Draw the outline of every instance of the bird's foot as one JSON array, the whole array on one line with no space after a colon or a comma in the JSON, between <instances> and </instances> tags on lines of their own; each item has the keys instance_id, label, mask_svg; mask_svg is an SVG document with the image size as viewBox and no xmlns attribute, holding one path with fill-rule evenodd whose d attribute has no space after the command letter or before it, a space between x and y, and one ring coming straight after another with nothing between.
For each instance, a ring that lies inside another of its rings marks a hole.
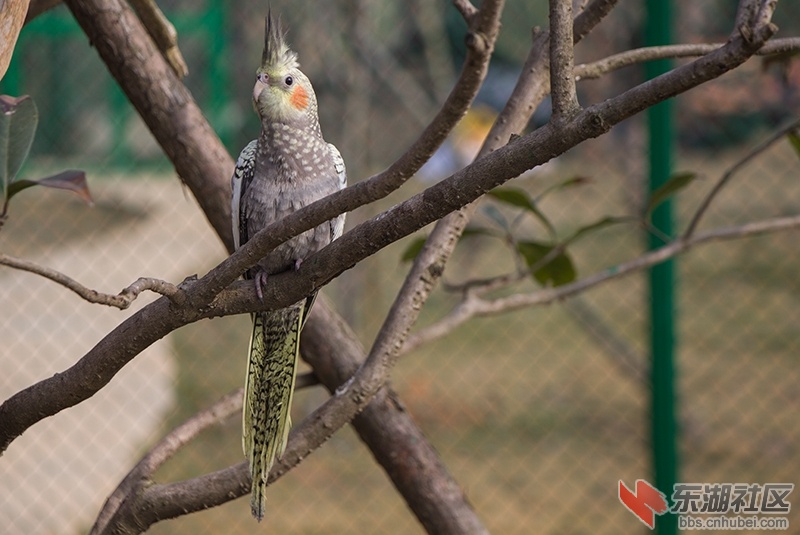
<instances>
[{"instance_id":1,"label":"bird's foot","mask_svg":"<svg viewBox=\"0 0 800 535\"><path fill-rule=\"evenodd\" d=\"M253 278L255 285L255 289L259 300L263 302L263 286L266 282L268 277L268 273L264 270L258 269L255 274Z\"/></svg>"},{"instance_id":2,"label":"bird's foot","mask_svg":"<svg viewBox=\"0 0 800 535\"><path fill-rule=\"evenodd\" d=\"M294 271L298 271L300 268L303 262L303 258L299 258L295 260L294 265Z\"/></svg>"}]
</instances>

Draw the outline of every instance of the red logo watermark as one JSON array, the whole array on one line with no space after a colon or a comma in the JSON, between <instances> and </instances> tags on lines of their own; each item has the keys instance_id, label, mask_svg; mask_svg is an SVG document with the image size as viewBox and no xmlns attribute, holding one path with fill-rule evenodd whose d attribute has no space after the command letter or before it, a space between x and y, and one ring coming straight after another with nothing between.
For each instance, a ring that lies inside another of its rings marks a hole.
<instances>
[{"instance_id":1,"label":"red logo watermark","mask_svg":"<svg viewBox=\"0 0 800 535\"><path fill-rule=\"evenodd\" d=\"M711 529L720 530L787 530L789 525L788 517L775 515L788 515L792 507L788 498L796 484L779 482L759 483L674 483L672 491L670 508L665 494L645 480L639 478L635 483L635 491L630 490L620 479L618 483L618 498L623 505L651 530L655 528L655 516L667 513L678 514L678 529L697 530Z\"/></svg>"},{"instance_id":2,"label":"red logo watermark","mask_svg":"<svg viewBox=\"0 0 800 535\"><path fill-rule=\"evenodd\" d=\"M667 512L669 508L665 495L656 488L642 478L635 481L635 492L631 491L620 479L618 485L618 495L620 502L649 528L654 530L655 522L655 514L661 515Z\"/></svg>"}]
</instances>

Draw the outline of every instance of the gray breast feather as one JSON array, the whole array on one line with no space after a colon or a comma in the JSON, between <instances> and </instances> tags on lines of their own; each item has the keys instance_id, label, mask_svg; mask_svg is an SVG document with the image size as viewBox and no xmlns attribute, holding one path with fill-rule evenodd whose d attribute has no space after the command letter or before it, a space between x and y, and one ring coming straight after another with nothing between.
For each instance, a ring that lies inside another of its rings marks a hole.
<instances>
[{"instance_id":1,"label":"gray breast feather","mask_svg":"<svg viewBox=\"0 0 800 535\"><path fill-rule=\"evenodd\" d=\"M257 232L293 212L346 186L346 173L343 159L336 148L318 138L311 141L313 147L308 151L297 150L297 145L285 142L276 144L268 142L263 132L257 143L251 142L243 151L232 181L232 212L235 244L238 248ZM345 218L343 214L297 236L278 247L259 261L259 266L268 273L277 273L291 268L299 260L303 260L343 234Z\"/></svg>"}]
</instances>

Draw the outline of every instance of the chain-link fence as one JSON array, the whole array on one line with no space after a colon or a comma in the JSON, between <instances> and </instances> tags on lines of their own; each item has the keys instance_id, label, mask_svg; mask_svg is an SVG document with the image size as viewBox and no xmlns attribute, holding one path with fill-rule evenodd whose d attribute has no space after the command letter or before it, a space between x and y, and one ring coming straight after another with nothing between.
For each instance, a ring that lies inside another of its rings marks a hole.
<instances>
[{"instance_id":1,"label":"chain-link fence","mask_svg":"<svg viewBox=\"0 0 800 535\"><path fill-rule=\"evenodd\" d=\"M642 272L605 283L564 302L476 318L404 355L392 383L491 533L611 533L645 531L617 499L618 480L652 479L646 276ZM202 274L225 256L221 244L65 8L61 6L26 27L1 92L32 95L40 108L40 126L25 175L33 177L69 167L86 168L96 205L91 209L61 192L31 190L14 198L0 236L0 251L55 268L100 291L115 292L144 275L177 282L194 273ZM787 232L701 245L677 259L677 394L680 430L679 481L718 483L793 482L800 469L800 429L793 424L798 407L800 295L796 233ZM242 385L250 319L243 316L190 324L146 350L96 396L29 429L0 459L0 532L13 533L85 533L108 495L143 453L178 423ZM358 2L274 2L319 96L322 128L346 158L351 183L382 169L404 150L436 111L461 65L463 23L449 2L389 4L362 0ZM423 531L366 448L347 428L268 490L266 525L255 527L245 499L153 526L151 533L247 533L259 528L282 533L419 533ZM790 61L749 61L742 69L676 99L676 170L695 171L700 177L676 198L676 228L682 230L719 177L778 125L795 115L800 101L800 68ZM253 73L261 54L263 3L173 1L160 3L177 27L191 73L186 82L233 155L259 131L250 101ZM32 274L1 269L0 289L3 305L0 399L68 367L120 322L152 298L142 297L125 313L85 303L65 289ZM606 216L637 215L643 204L647 165L645 117L638 116L514 182L534 196L561 238ZM531 24L546 25L547 2L509 2L492 70L474 111L417 179L386 201L349 214L348 228L467 162L511 89L529 46ZM712 204L701 231L800 212L799 160L784 140L741 169ZM410 238L359 264L324 290L367 345L373 339L409 265L400 260ZM463 295L454 288L465 281L513 272L517 261L504 241L476 235L461 242L420 320L422 330L450 312ZM242 461L239 418L203 433L158 471L159 482L197 476ZM646 232L638 225L618 224L598 230L568 248L579 277L637 257L645 248ZM620 7L579 49L578 63L640 45L642 3ZM680 42L723 41L732 21L731 1L677 6ZM547 230L505 204L479 211L473 226L497 230L500 217L513 223L518 240L544 240ZM581 101L597 102L643 79L640 67L580 85ZM783 36L800 32L800 7L782 1L775 18ZM296 422L327 397L322 388L301 389L294 400ZM530 293L536 285L526 279L510 290ZM800 524L796 506L786 515L794 529Z\"/></svg>"}]
</instances>

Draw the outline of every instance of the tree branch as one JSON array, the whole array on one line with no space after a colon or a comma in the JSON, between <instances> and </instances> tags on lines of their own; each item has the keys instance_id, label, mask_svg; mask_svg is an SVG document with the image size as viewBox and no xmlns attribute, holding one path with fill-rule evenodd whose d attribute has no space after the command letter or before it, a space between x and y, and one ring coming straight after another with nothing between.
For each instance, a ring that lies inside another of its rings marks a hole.
<instances>
[{"instance_id":1,"label":"tree branch","mask_svg":"<svg viewBox=\"0 0 800 535\"><path fill-rule=\"evenodd\" d=\"M470 1L471 0L452 0L453 4L460 13L469 26L472 22L472 19L478 11Z\"/></svg>"},{"instance_id":2,"label":"tree branch","mask_svg":"<svg viewBox=\"0 0 800 535\"><path fill-rule=\"evenodd\" d=\"M660 248L629 261L607 269L569 284L491 300L482 299L476 292L466 292L463 300L449 313L442 319L410 336L405 345L405 351L409 351L433 340L448 334L471 318L508 312L532 306L545 305L571 297L601 284L653 266L678 255L695 246L711 242L736 239L781 231L796 229L800 227L800 215L760 221L739 226L719 229L699 234L689 239L678 239Z\"/></svg>"},{"instance_id":3,"label":"tree branch","mask_svg":"<svg viewBox=\"0 0 800 535\"><path fill-rule=\"evenodd\" d=\"M748 152L723 174L711 190L703 200L691 220L683 236L685 240L692 236L711 203L719 192L724 188L736 172L737 172L756 157L772 146L776 142L784 138L787 134L800 128L800 119L796 119L771 135L771 136Z\"/></svg>"},{"instance_id":4,"label":"tree branch","mask_svg":"<svg viewBox=\"0 0 800 535\"><path fill-rule=\"evenodd\" d=\"M178 46L176 29L163 13L154 0L130 0L131 4L158 48L171 67L178 78L184 78L188 73L188 67Z\"/></svg>"},{"instance_id":5,"label":"tree branch","mask_svg":"<svg viewBox=\"0 0 800 535\"><path fill-rule=\"evenodd\" d=\"M593 79L598 78L615 70L636 64L659 59L669 59L701 56L710 53L724 45L720 43L711 43L707 44L686 44L646 47L630 50L593 62L576 66L574 71L576 80ZM770 41L757 51L755 55L764 56L783 54L800 50L800 38L781 38Z\"/></svg>"},{"instance_id":6,"label":"tree branch","mask_svg":"<svg viewBox=\"0 0 800 535\"><path fill-rule=\"evenodd\" d=\"M243 400L243 388L239 388L223 397L208 408L200 411L175 428L150 449L125 477L105 502L90 532L91 535L117 531L120 526L130 524L130 519L138 516L139 496L143 488L151 484L153 474L167 461L209 427L223 423L231 417L241 413ZM320 383L313 372L298 375L294 389L299 390Z\"/></svg>"},{"instance_id":7,"label":"tree branch","mask_svg":"<svg viewBox=\"0 0 800 535\"><path fill-rule=\"evenodd\" d=\"M573 29L572 0L550 0L549 4L550 32L549 50L550 58L550 76L552 107L552 115L551 120L557 123L567 120L577 114L580 108L577 98L574 72L574 54Z\"/></svg>"},{"instance_id":8,"label":"tree branch","mask_svg":"<svg viewBox=\"0 0 800 535\"><path fill-rule=\"evenodd\" d=\"M463 170L358 226L304 262L299 272L271 277L265 285L268 306L258 303L254 296L241 301L250 311L280 308L302 299L359 261L395 241L473 201L489 190L573 147L583 140L603 134L613 125L663 100L717 77L742 63L759 49L776 29L772 24L750 28L750 37L736 36L720 49L585 110L557 128L547 125L481 158ZM0 451L35 422L85 400L107 384L117 371L145 348L178 327L204 317L244 311L241 306L228 300L226 311L220 291L241 271L252 265L277 243L271 237L283 240L329 219L351 205L361 190L349 188L302 209L270 226L204 277L185 288L189 298L185 307L176 307L163 298L145 307L112 331L76 364L63 373L44 380L15 394L0 406ZM335 405L315 417L321 419L341 404L358 409L358 392L348 391L352 398L336 397L330 399ZM219 296L208 304L191 298L210 294Z\"/></svg>"},{"instance_id":9,"label":"tree branch","mask_svg":"<svg viewBox=\"0 0 800 535\"><path fill-rule=\"evenodd\" d=\"M31 0L25 18L24 23L25 25L38 16L47 11L55 7L61 3L61 0Z\"/></svg>"},{"instance_id":10,"label":"tree branch","mask_svg":"<svg viewBox=\"0 0 800 535\"><path fill-rule=\"evenodd\" d=\"M200 411L168 434L145 455L126 476L105 502L89 534L96 535L102 533L119 522L117 515L121 512L130 510L132 502L135 502L143 487L148 485L154 472L184 446L190 442L208 427L221 423L241 411L243 389L238 389L224 397L207 409Z\"/></svg>"},{"instance_id":11,"label":"tree branch","mask_svg":"<svg viewBox=\"0 0 800 535\"><path fill-rule=\"evenodd\" d=\"M33 262L17 258L4 254L0 254L0 265L5 265L12 268L37 274L71 290L89 303L106 305L123 310L128 308L133 301L144 291L149 290L162 295L179 305L185 301L185 296L180 288L168 282L153 278L140 278L117 294L105 294L89 288L66 275L51 268L39 265Z\"/></svg>"},{"instance_id":12,"label":"tree branch","mask_svg":"<svg viewBox=\"0 0 800 535\"><path fill-rule=\"evenodd\" d=\"M575 18L573 25L573 43L576 44L582 40L605 16L607 16L620 0L592 0Z\"/></svg>"},{"instance_id":13,"label":"tree branch","mask_svg":"<svg viewBox=\"0 0 800 535\"><path fill-rule=\"evenodd\" d=\"M10 63L20 31L23 25L26 14L29 8L29 0L7 0L0 4L0 80L4 77Z\"/></svg>"},{"instance_id":14,"label":"tree branch","mask_svg":"<svg viewBox=\"0 0 800 535\"><path fill-rule=\"evenodd\" d=\"M159 144L175 167L176 172L189 187L212 226L228 248L232 249L230 214L230 179L234 163L220 142L186 87L182 84L157 48L140 21L125 2L118 0L64 0L67 5L116 80L145 122Z\"/></svg>"},{"instance_id":15,"label":"tree branch","mask_svg":"<svg viewBox=\"0 0 800 535\"><path fill-rule=\"evenodd\" d=\"M389 385L384 385L369 405L351 422L361 438L366 443L428 533L443 534L485 534L485 530L458 484L448 473L435 451L403 406ZM321 300L315 307L304 330L302 344L304 357L319 375L322 381L332 393L353 375L365 357L364 352L350 328L335 314L327 300Z\"/></svg>"}]
</instances>

